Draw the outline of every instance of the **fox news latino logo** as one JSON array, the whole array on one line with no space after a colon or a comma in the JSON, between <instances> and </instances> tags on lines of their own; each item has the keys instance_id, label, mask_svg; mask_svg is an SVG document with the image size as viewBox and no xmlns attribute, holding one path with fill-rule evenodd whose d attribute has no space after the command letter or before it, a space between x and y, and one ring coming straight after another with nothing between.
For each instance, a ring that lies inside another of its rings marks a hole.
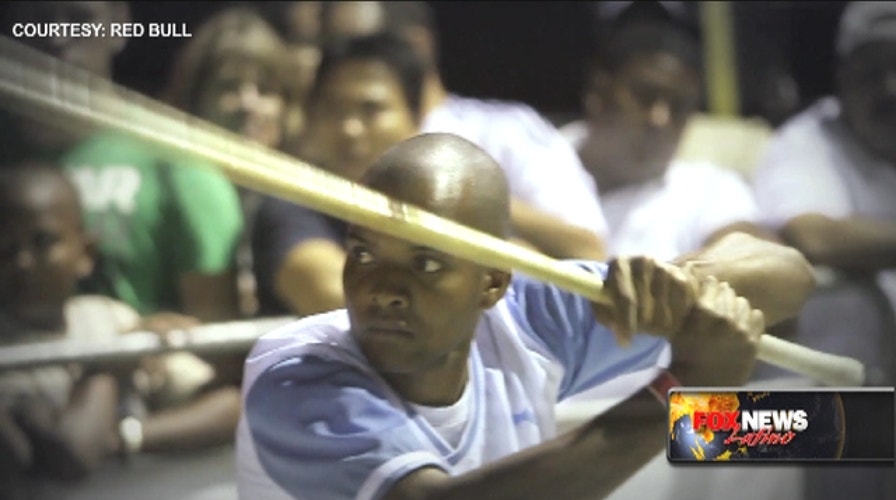
<instances>
[{"instance_id":1,"label":"fox news latino logo","mask_svg":"<svg viewBox=\"0 0 896 500\"><path fill-rule=\"evenodd\" d=\"M839 393L826 391L776 391L772 392L736 391L709 392L700 390L670 391L669 400L669 428L667 452L670 461L707 462L730 461L839 460L845 441L845 414Z\"/></svg>"},{"instance_id":2,"label":"fox news latino logo","mask_svg":"<svg viewBox=\"0 0 896 500\"><path fill-rule=\"evenodd\" d=\"M721 432L729 433L722 443L726 445L735 444L748 447L764 446L784 446L792 442L798 433L806 431L809 427L808 413L803 409L771 410L757 410L711 411L695 411L692 420L693 430L697 432L708 430L714 433Z\"/></svg>"}]
</instances>

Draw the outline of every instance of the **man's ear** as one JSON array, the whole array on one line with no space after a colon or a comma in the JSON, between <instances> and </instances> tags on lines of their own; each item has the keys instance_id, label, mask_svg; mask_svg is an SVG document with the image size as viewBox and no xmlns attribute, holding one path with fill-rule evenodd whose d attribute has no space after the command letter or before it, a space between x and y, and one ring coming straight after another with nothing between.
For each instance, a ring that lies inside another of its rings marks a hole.
<instances>
[{"instance_id":1,"label":"man's ear","mask_svg":"<svg viewBox=\"0 0 896 500\"><path fill-rule=\"evenodd\" d=\"M489 269L483 276L483 290L480 305L483 309L487 309L493 307L505 294L511 280L511 274L507 272L493 269Z\"/></svg>"}]
</instances>

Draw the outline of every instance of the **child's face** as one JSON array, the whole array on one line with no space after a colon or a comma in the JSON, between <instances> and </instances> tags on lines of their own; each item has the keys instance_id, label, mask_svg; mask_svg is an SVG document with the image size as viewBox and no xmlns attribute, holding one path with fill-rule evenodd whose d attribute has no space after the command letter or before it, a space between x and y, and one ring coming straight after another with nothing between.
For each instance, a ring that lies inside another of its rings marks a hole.
<instances>
[{"instance_id":1,"label":"child's face","mask_svg":"<svg viewBox=\"0 0 896 500\"><path fill-rule=\"evenodd\" d=\"M55 330L63 327L63 307L66 300L75 293L78 280L90 273L93 263L88 251L87 239L81 227L80 208L72 192L57 182L46 182L42 179L27 183L14 193L3 193L0 202L0 313L25 327L43 330Z\"/></svg>"}]
</instances>

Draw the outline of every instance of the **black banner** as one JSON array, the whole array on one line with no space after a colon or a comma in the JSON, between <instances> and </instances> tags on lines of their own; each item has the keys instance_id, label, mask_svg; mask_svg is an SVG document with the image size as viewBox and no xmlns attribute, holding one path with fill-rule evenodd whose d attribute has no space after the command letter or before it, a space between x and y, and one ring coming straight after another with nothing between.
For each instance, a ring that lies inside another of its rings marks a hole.
<instances>
[{"instance_id":1,"label":"black banner","mask_svg":"<svg viewBox=\"0 0 896 500\"><path fill-rule=\"evenodd\" d=\"M667 445L667 456L670 462L692 463L747 462L894 462L896 444L894 412L894 388L870 389L835 389L748 391L738 389L678 389L668 392L669 430Z\"/></svg>"}]
</instances>

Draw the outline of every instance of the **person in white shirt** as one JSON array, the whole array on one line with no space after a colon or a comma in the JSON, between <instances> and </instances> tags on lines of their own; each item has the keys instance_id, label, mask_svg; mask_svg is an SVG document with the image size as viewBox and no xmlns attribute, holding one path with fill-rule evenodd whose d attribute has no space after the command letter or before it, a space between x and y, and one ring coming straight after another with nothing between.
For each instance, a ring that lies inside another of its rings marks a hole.
<instances>
[{"instance_id":1,"label":"person in white shirt","mask_svg":"<svg viewBox=\"0 0 896 500\"><path fill-rule=\"evenodd\" d=\"M896 377L896 321L894 315L896 300L896 4L889 2L851 2L843 12L836 37L835 91L785 123L772 138L754 174L754 187L764 223L779 234L784 242L801 251L819 272L820 288L810 297L800 315L795 341L821 350L850 356L862 361L879 385L892 385ZM807 498L839 499L848 491L853 498L889 499L896 484L892 470L852 467L848 469L812 468L807 473Z\"/></svg>"},{"instance_id":2,"label":"person in white shirt","mask_svg":"<svg viewBox=\"0 0 896 500\"><path fill-rule=\"evenodd\" d=\"M222 384L212 365L195 355L185 352L149 356L139 360L49 365L11 370L0 366L0 490L5 498L15 498L18 491L27 490L32 481L84 479L110 455L143 452L186 451L230 442L236 425L239 390ZM85 229L78 191L59 166L25 152L20 156L5 157L0 165L0 346L25 346L35 342L62 340L102 342L131 331L149 331L160 323L142 318L131 306L109 297L79 293L78 283L93 271L95 260L95 238ZM139 373L149 384L136 383Z\"/></svg>"},{"instance_id":3,"label":"person in white shirt","mask_svg":"<svg viewBox=\"0 0 896 500\"><path fill-rule=\"evenodd\" d=\"M378 155L401 140L421 132L420 128L425 71L413 47L403 38L385 32L366 36L359 36L328 45L324 52L307 103L308 119L300 153L303 159L351 181L357 181ZM261 312L265 314L281 314L288 311L305 315L331 310L344 305L341 275L345 252L343 248L344 225L342 221L278 198L267 197L261 205L256 223L253 228L253 257ZM590 244L577 243L565 230L571 227L559 218L534 209L514 196L515 214L512 241L537 248L555 257L575 258L595 253L598 249ZM556 254L537 242L537 235L553 234ZM538 223L536 241L532 240L531 223ZM561 248L580 248L583 252L566 253ZM540 191L532 190L529 199L539 196ZM523 213L527 222L518 225Z\"/></svg>"},{"instance_id":4,"label":"person in white shirt","mask_svg":"<svg viewBox=\"0 0 896 500\"><path fill-rule=\"evenodd\" d=\"M582 101L584 117L561 128L599 189L601 206L610 230L605 240L608 256L646 255L667 261L676 261L736 233L768 238L758 225L758 211L750 186L738 173L710 163L674 160L686 123L698 111L701 100L702 63L697 35L665 13L662 7L633 11L634 5L621 12L615 24L609 25L587 64ZM575 396L559 406L561 412L571 411L575 406L600 401L619 401L650 381L655 372L646 370ZM778 303L789 311L795 304L785 289L764 296L764 306L774 308ZM782 315L767 317L767 324L772 325L791 319ZM729 239L724 244L736 249L737 239Z\"/></svg>"},{"instance_id":5,"label":"person in white shirt","mask_svg":"<svg viewBox=\"0 0 896 500\"><path fill-rule=\"evenodd\" d=\"M324 39L329 40L386 31L407 40L415 49L425 68L422 96L422 132L448 132L467 138L483 148L498 161L507 174L512 196L511 212L514 233L535 248L555 258L600 259L604 257L603 239L608 233L593 180L586 173L571 147L563 139L556 128L528 104L505 100L487 100L458 95L445 87L438 68L438 35L431 6L424 2L328 2L324 9L321 26ZM354 8L366 23L339 23L340 19L352 18L344 12Z\"/></svg>"},{"instance_id":6,"label":"person in white shirt","mask_svg":"<svg viewBox=\"0 0 896 500\"><path fill-rule=\"evenodd\" d=\"M771 140L754 176L754 187L764 224L779 233L784 241L802 251L832 284L808 302L802 334L817 347L852 355L884 371L883 376L893 378L896 296L896 5L884 2L854 2L844 12L837 37L836 94L825 97L784 124Z\"/></svg>"},{"instance_id":7,"label":"person in white shirt","mask_svg":"<svg viewBox=\"0 0 896 500\"><path fill-rule=\"evenodd\" d=\"M700 84L701 67L699 43L694 35L670 21L633 19L614 27L588 65L583 99L584 119L564 126L562 132L576 149L585 167L595 180L609 231L606 241L609 255L644 253L663 259L673 259L685 253L694 251L728 233L737 230L758 234L758 212L749 185L737 173L712 164L673 160L687 121L698 109L701 97Z\"/></svg>"}]
</instances>

